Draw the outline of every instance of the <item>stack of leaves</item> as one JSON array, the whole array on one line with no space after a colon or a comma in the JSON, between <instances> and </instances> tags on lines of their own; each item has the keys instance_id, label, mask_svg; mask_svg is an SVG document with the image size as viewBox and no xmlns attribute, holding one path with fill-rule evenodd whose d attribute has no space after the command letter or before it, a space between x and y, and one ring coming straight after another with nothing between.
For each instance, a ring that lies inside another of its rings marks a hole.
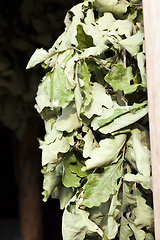
<instances>
[{"instance_id":1,"label":"stack of leaves","mask_svg":"<svg viewBox=\"0 0 160 240\"><path fill-rule=\"evenodd\" d=\"M42 49L37 49L28 63L27 68L33 67L40 62L42 66L49 69L39 86L36 98L36 108L44 121L46 132L44 141L39 140L42 151L42 162L44 178L43 187L44 202L50 197L60 199L60 206L64 211L62 222L62 232L64 240L115 239L125 240L130 239L142 240L153 239L153 225L152 192L151 168L147 113L148 113L146 86L144 39L143 26L143 18L141 1L110 1L89 0L75 6L67 13L65 20L65 31L57 40L49 51Z\"/></svg>"}]
</instances>

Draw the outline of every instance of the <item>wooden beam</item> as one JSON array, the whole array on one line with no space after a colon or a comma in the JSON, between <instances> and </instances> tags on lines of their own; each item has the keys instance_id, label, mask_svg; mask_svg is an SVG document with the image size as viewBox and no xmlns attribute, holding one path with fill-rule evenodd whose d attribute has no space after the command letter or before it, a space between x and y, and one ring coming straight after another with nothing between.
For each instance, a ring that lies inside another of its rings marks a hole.
<instances>
[{"instance_id":1,"label":"wooden beam","mask_svg":"<svg viewBox=\"0 0 160 240\"><path fill-rule=\"evenodd\" d=\"M149 107L149 116L150 132L151 154L152 169L153 183L153 194L154 210L155 232L155 239L160 240L160 0L143 0L143 7L145 39L146 56L147 76L148 93Z\"/></svg>"}]
</instances>

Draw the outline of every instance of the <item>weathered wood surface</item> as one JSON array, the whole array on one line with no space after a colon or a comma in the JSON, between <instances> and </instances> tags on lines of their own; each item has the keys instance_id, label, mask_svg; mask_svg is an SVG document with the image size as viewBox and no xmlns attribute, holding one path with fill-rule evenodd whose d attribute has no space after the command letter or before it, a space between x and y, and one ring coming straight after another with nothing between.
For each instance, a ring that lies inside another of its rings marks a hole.
<instances>
[{"instance_id":1,"label":"weathered wood surface","mask_svg":"<svg viewBox=\"0 0 160 240\"><path fill-rule=\"evenodd\" d=\"M160 0L143 0L144 25L145 33L146 62L147 70L148 99L149 101L149 117L150 131L151 153L152 168L153 182L153 193L154 209L155 231L155 239L160 240Z\"/></svg>"}]
</instances>

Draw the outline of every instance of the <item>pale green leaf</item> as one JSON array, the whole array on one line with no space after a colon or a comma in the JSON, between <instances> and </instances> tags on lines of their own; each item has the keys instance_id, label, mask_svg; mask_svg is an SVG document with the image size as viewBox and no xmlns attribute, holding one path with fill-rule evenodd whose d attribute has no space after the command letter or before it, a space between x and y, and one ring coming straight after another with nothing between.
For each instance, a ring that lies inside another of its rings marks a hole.
<instances>
[{"instance_id":1,"label":"pale green leaf","mask_svg":"<svg viewBox=\"0 0 160 240\"><path fill-rule=\"evenodd\" d=\"M48 133L49 134L51 131L57 118L56 116L53 116L48 119L46 120L45 121L44 123L45 125L46 137Z\"/></svg>"},{"instance_id":2,"label":"pale green leaf","mask_svg":"<svg viewBox=\"0 0 160 240\"><path fill-rule=\"evenodd\" d=\"M87 25L85 24L80 24L82 25L84 30L86 34L92 37L94 46L105 46L105 44L108 38L108 36L107 36L105 31L102 31L96 23L92 24L94 23L91 23Z\"/></svg>"},{"instance_id":3,"label":"pale green leaf","mask_svg":"<svg viewBox=\"0 0 160 240\"><path fill-rule=\"evenodd\" d=\"M107 233L108 239L114 239L118 232L118 229L119 225L116 221L115 219L119 213L119 211L120 210L116 209L117 205L121 205L121 204L117 199L117 194L113 195L111 202L109 211L108 216L108 235Z\"/></svg>"},{"instance_id":4,"label":"pale green leaf","mask_svg":"<svg viewBox=\"0 0 160 240\"><path fill-rule=\"evenodd\" d=\"M100 127L111 122L116 118L129 112L133 112L137 110L146 105L146 102L144 102L140 104L135 103L131 106L120 106L116 105L112 110L111 112L111 109L110 109L105 110L104 108L104 114L105 112L106 116L103 120L102 115L100 118L99 116L98 124ZM110 116L107 116L107 110L109 114L108 115ZM111 114L112 111L114 111L112 115ZM98 117L97 118L98 120Z\"/></svg>"},{"instance_id":5,"label":"pale green leaf","mask_svg":"<svg viewBox=\"0 0 160 240\"><path fill-rule=\"evenodd\" d=\"M136 182L142 185L142 187L146 189L151 189L152 191L152 178L151 176L145 177L145 176L138 173L139 174L133 175L135 174L127 174L124 176L124 180L130 182Z\"/></svg>"},{"instance_id":6,"label":"pale green leaf","mask_svg":"<svg viewBox=\"0 0 160 240\"><path fill-rule=\"evenodd\" d=\"M94 131L100 128L100 124L106 121L114 116L114 114L115 108L112 108L108 109L104 107L102 108L102 112L101 116L95 116L92 121L91 124L92 127Z\"/></svg>"},{"instance_id":7,"label":"pale green leaf","mask_svg":"<svg viewBox=\"0 0 160 240\"><path fill-rule=\"evenodd\" d=\"M143 145L142 140L143 142L141 135L141 131L137 129L134 129L130 132L132 133L131 140L132 138L133 155L131 156L134 156L134 161L136 162L137 168L139 173L144 175L146 178L150 176L151 172L151 166L150 168L151 162L151 158L150 151L147 147Z\"/></svg>"},{"instance_id":8,"label":"pale green leaf","mask_svg":"<svg viewBox=\"0 0 160 240\"><path fill-rule=\"evenodd\" d=\"M112 100L110 96L111 95L107 95L104 87L101 85L97 83L94 83L94 84L91 91L93 96L91 103L87 106L86 106L84 114L86 117L90 119L93 115L101 115L102 113L102 106L104 106L108 108L111 108L113 104Z\"/></svg>"},{"instance_id":9,"label":"pale green leaf","mask_svg":"<svg viewBox=\"0 0 160 240\"><path fill-rule=\"evenodd\" d=\"M69 89L70 86L70 89L74 89L76 85L74 74L75 67L75 63L78 59L78 57L76 54L75 56L69 59L66 64L65 67L64 71L67 76L68 84L69 87L67 88Z\"/></svg>"},{"instance_id":10,"label":"pale green leaf","mask_svg":"<svg viewBox=\"0 0 160 240\"><path fill-rule=\"evenodd\" d=\"M45 141L40 141L40 149L42 149L42 166L43 166L49 163L53 163L57 165L62 158L60 154L58 157L58 153L66 153L69 149L70 148L68 140L64 137L61 138L63 139L56 139L52 144L51 142L48 146Z\"/></svg>"},{"instance_id":11,"label":"pale green leaf","mask_svg":"<svg viewBox=\"0 0 160 240\"><path fill-rule=\"evenodd\" d=\"M117 118L112 122L105 126L100 128L99 131L103 133L104 134L111 133L118 130L130 125L131 124L135 123L136 122L143 117L148 113L148 106L147 106L145 107L144 107L140 109L135 112L132 113L132 112L127 113Z\"/></svg>"},{"instance_id":12,"label":"pale green leaf","mask_svg":"<svg viewBox=\"0 0 160 240\"><path fill-rule=\"evenodd\" d=\"M46 144L50 144L50 143L55 141L56 138L61 139L63 135L63 132L56 129L55 129L54 125L52 129L45 137L45 140Z\"/></svg>"},{"instance_id":13,"label":"pale green leaf","mask_svg":"<svg viewBox=\"0 0 160 240\"><path fill-rule=\"evenodd\" d=\"M73 197L74 193L74 191L72 187L68 188L63 185L64 184L60 184L56 187L58 187L58 191L59 195L58 195L60 202L60 209L64 209L67 204L68 204L69 200Z\"/></svg>"},{"instance_id":14,"label":"pale green leaf","mask_svg":"<svg viewBox=\"0 0 160 240\"><path fill-rule=\"evenodd\" d=\"M43 201L47 201L48 197L52 194L53 190L60 184L61 180L61 172L59 172L59 167L61 168L60 164L59 166L56 167L54 171L46 172L48 173L44 174L43 187L43 188L45 191L43 193L44 197Z\"/></svg>"},{"instance_id":15,"label":"pale green leaf","mask_svg":"<svg viewBox=\"0 0 160 240\"><path fill-rule=\"evenodd\" d=\"M84 239L86 234L91 234L97 236L97 234L101 236L102 238L103 234L103 233L101 229L93 222L87 217L89 217L89 213L85 211L78 209L76 213L69 212L67 207L65 210L63 214L62 223L62 231L63 239L66 240L82 240Z\"/></svg>"},{"instance_id":16,"label":"pale green leaf","mask_svg":"<svg viewBox=\"0 0 160 240\"><path fill-rule=\"evenodd\" d=\"M94 5L97 9L99 11L103 13L105 12L109 12L113 13L116 17L120 18L123 17L123 13L124 15L127 11L127 7L129 6L129 2L125 0L119 0L121 1L113 0L94 0Z\"/></svg>"},{"instance_id":17,"label":"pale green leaf","mask_svg":"<svg viewBox=\"0 0 160 240\"><path fill-rule=\"evenodd\" d=\"M51 107L50 97L45 90L45 89L47 85L49 81L50 83L50 78L48 75L44 77L43 80L42 85L41 83L38 87L37 95L35 99L37 104L35 106L36 109L40 114L44 108L47 107Z\"/></svg>"},{"instance_id":18,"label":"pale green leaf","mask_svg":"<svg viewBox=\"0 0 160 240\"><path fill-rule=\"evenodd\" d=\"M88 9L88 12L87 10L86 15L84 21L87 26L89 24L95 22L94 12L93 9Z\"/></svg>"},{"instance_id":19,"label":"pale green leaf","mask_svg":"<svg viewBox=\"0 0 160 240\"><path fill-rule=\"evenodd\" d=\"M107 201L110 197L111 194L115 194L118 188L117 180L122 176L121 169L121 165L122 161L120 159L117 163L110 166L106 167L105 172L100 174L92 174L88 175L88 181L84 186L83 202L82 203L86 206L90 208L94 206L98 206L102 203Z\"/></svg>"},{"instance_id":20,"label":"pale green leaf","mask_svg":"<svg viewBox=\"0 0 160 240\"><path fill-rule=\"evenodd\" d=\"M36 49L36 50L30 59L27 65L26 69L32 68L33 67L40 63L44 62L44 61L57 53L56 51L51 48L49 51L50 52L48 52L42 48L40 49Z\"/></svg>"},{"instance_id":21,"label":"pale green leaf","mask_svg":"<svg viewBox=\"0 0 160 240\"><path fill-rule=\"evenodd\" d=\"M93 149L90 154L90 159L86 160L86 168L83 169L87 170L103 166L106 166L111 163L117 158L119 153L123 146L126 140L126 136L125 134L121 134L116 136L112 139L113 138L106 138L100 141L99 144L100 147L96 148Z\"/></svg>"},{"instance_id":22,"label":"pale green leaf","mask_svg":"<svg viewBox=\"0 0 160 240\"><path fill-rule=\"evenodd\" d=\"M77 135L77 131L72 131L74 132L66 133L65 136L67 138L70 145L73 146L75 143L74 137Z\"/></svg>"},{"instance_id":23,"label":"pale green leaf","mask_svg":"<svg viewBox=\"0 0 160 240\"><path fill-rule=\"evenodd\" d=\"M74 49L69 49L67 50L62 52L62 53L57 56L57 61L56 62L63 68L67 67L66 66L66 62L67 63L70 58L71 60L71 58L74 54Z\"/></svg>"},{"instance_id":24,"label":"pale green leaf","mask_svg":"<svg viewBox=\"0 0 160 240\"><path fill-rule=\"evenodd\" d=\"M84 13L83 15L82 6L86 3L81 3L75 6L69 11L68 12L65 18L65 22L66 26L65 30L59 37L54 44L53 47L55 49L58 51L63 51L69 48L73 45L76 46L78 45L76 37L75 37L77 33L77 28L76 30L77 25L81 23L81 19L83 19ZM72 18L72 21L69 19Z\"/></svg>"},{"instance_id":25,"label":"pale green leaf","mask_svg":"<svg viewBox=\"0 0 160 240\"><path fill-rule=\"evenodd\" d=\"M82 58L86 58L91 56L95 56L99 55L104 52L108 49L108 46L105 45L103 46L90 47L86 49L85 50L81 55Z\"/></svg>"},{"instance_id":26,"label":"pale green leaf","mask_svg":"<svg viewBox=\"0 0 160 240\"><path fill-rule=\"evenodd\" d=\"M82 130L83 130L83 131L87 133L84 137L84 139L83 137L85 143L83 149L83 157L85 158L89 157L93 149L99 146L99 145L94 136L91 130L92 129L90 129L86 127L86 130L84 131L84 126Z\"/></svg>"},{"instance_id":27,"label":"pale green leaf","mask_svg":"<svg viewBox=\"0 0 160 240\"><path fill-rule=\"evenodd\" d=\"M139 228L143 228L145 227L149 230L153 230L154 224L154 216L153 209L149 206L146 204L146 199L144 199L144 198L140 196L136 196L137 206L138 207L134 208L134 214L136 217L135 222L134 220L135 225Z\"/></svg>"},{"instance_id":28,"label":"pale green leaf","mask_svg":"<svg viewBox=\"0 0 160 240\"><path fill-rule=\"evenodd\" d=\"M98 207L93 207L89 209L86 210L89 211L90 215L89 214L89 219L97 225L100 226L101 223L104 217L104 216L100 210L100 208Z\"/></svg>"},{"instance_id":29,"label":"pale green leaf","mask_svg":"<svg viewBox=\"0 0 160 240\"><path fill-rule=\"evenodd\" d=\"M113 216L115 219L118 215L119 213L119 209L118 211L117 206L120 206L122 204L118 201L117 196L117 194L113 195L111 202L109 211L108 215L111 216Z\"/></svg>"},{"instance_id":30,"label":"pale green leaf","mask_svg":"<svg viewBox=\"0 0 160 240\"><path fill-rule=\"evenodd\" d=\"M144 240L145 238L145 232L134 225L133 223L129 222L129 225L133 232L136 240Z\"/></svg>"},{"instance_id":31,"label":"pale green leaf","mask_svg":"<svg viewBox=\"0 0 160 240\"><path fill-rule=\"evenodd\" d=\"M75 104L78 117L79 118L81 110L81 109L83 102L82 92L80 82L80 80L78 76L78 62L76 63L75 78L76 86L74 90L75 100Z\"/></svg>"},{"instance_id":32,"label":"pale green leaf","mask_svg":"<svg viewBox=\"0 0 160 240\"><path fill-rule=\"evenodd\" d=\"M155 239L151 233L146 233L145 240L154 240Z\"/></svg>"},{"instance_id":33,"label":"pale green leaf","mask_svg":"<svg viewBox=\"0 0 160 240\"><path fill-rule=\"evenodd\" d=\"M121 222L120 229L120 234L119 239L122 240L130 240L130 236L134 235L133 234L132 230L131 229L128 224L129 224L129 221L123 216L122 216L121 220L120 224Z\"/></svg>"},{"instance_id":34,"label":"pale green leaf","mask_svg":"<svg viewBox=\"0 0 160 240\"><path fill-rule=\"evenodd\" d=\"M102 30L109 30L114 29L114 24L116 21L116 20L111 12L105 12L103 16L99 18L96 22L98 25L98 27Z\"/></svg>"},{"instance_id":35,"label":"pale green leaf","mask_svg":"<svg viewBox=\"0 0 160 240\"><path fill-rule=\"evenodd\" d=\"M144 39L144 33L138 33L130 37L128 37L128 38L121 41L120 43L122 46L123 47L133 56L135 56L138 52L141 44L142 46Z\"/></svg>"},{"instance_id":36,"label":"pale green leaf","mask_svg":"<svg viewBox=\"0 0 160 240\"><path fill-rule=\"evenodd\" d=\"M116 235L118 232L118 228L119 224L117 223L113 217L114 216L109 216L108 219L108 237L107 235L108 239L114 239Z\"/></svg>"},{"instance_id":37,"label":"pale green leaf","mask_svg":"<svg viewBox=\"0 0 160 240\"><path fill-rule=\"evenodd\" d=\"M75 106L74 102L70 103L67 107L62 110L62 114L57 120L55 124L55 128L60 131L66 131L70 133L74 130L75 130L81 127L82 123L82 122L78 117L77 112Z\"/></svg>"},{"instance_id":38,"label":"pale green leaf","mask_svg":"<svg viewBox=\"0 0 160 240\"><path fill-rule=\"evenodd\" d=\"M131 205L136 203L136 198L132 193L131 195L132 188L128 186L126 182L124 180L123 185L123 195L122 202L123 206L126 206ZM127 175L126 173L125 177Z\"/></svg>"},{"instance_id":39,"label":"pale green leaf","mask_svg":"<svg viewBox=\"0 0 160 240\"><path fill-rule=\"evenodd\" d=\"M119 35L125 35L126 37L130 37L132 35L133 29L133 23L129 22L131 21L125 20L117 20L114 24L114 29L117 30Z\"/></svg>"},{"instance_id":40,"label":"pale green leaf","mask_svg":"<svg viewBox=\"0 0 160 240\"><path fill-rule=\"evenodd\" d=\"M84 106L86 106L90 103L92 98L90 83L91 74L90 74L86 63L84 62L81 69L81 73L82 79L84 82L84 87L83 85L82 89L84 92L85 93Z\"/></svg>"},{"instance_id":41,"label":"pale green leaf","mask_svg":"<svg viewBox=\"0 0 160 240\"><path fill-rule=\"evenodd\" d=\"M137 60L138 68L139 68L142 80L142 85L143 83L146 87L147 86L146 71L145 65L146 61L146 58L144 53L141 52L137 54Z\"/></svg>"}]
</instances>

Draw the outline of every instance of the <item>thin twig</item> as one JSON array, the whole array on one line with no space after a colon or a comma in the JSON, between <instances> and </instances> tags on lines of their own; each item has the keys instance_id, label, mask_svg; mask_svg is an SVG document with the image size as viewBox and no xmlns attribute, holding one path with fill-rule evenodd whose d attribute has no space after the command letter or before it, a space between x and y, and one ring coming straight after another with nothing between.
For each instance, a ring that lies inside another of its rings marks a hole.
<instances>
[{"instance_id":1,"label":"thin twig","mask_svg":"<svg viewBox=\"0 0 160 240\"><path fill-rule=\"evenodd\" d=\"M102 67L109 71L111 70L105 66L101 61L96 58L92 56L87 57L93 59L97 62L100 63Z\"/></svg>"},{"instance_id":2,"label":"thin twig","mask_svg":"<svg viewBox=\"0 0 160 240\"><path fill-rule=\"evenodd\" d=\"M127 107L128 105L128 104L126 100L125 101L124 96L122 96L121 99L125 104Z\"/></svg>"}]
</instances>

